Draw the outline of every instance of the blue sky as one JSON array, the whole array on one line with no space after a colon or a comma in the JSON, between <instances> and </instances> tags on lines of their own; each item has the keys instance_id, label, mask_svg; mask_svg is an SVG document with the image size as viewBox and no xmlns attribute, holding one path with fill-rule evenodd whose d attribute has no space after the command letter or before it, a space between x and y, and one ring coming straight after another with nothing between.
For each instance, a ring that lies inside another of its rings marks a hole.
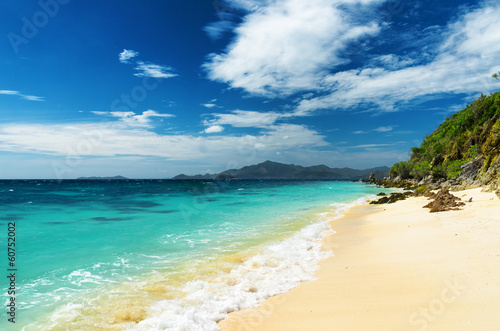
<instances>
[{"instance_id":1,"label":"blue sky","mask_svg":"<svg viewBox=\"0 0 500 331\"><path fill-rule=\"evenodd\" d=\"M267 160L305 165L325 164L332 167L365 168L386 165L408 158L411 147L416 146L447 117L464 107L480 94L499 91L500 83L490 76L500 68L500 5L497 1L337 0L195 0L107 1L41 0L41 1L0 2L0 178L67 178L121 175L133 178L168 178L180 173L190 174L221 171Z\"/></svg>"}]
</instances>

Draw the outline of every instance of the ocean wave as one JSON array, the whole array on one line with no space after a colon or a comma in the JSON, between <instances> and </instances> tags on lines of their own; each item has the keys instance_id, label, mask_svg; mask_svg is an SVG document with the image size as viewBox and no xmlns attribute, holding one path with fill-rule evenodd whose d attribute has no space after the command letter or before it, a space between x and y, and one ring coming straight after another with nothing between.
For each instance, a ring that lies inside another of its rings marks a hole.
<instances>
[{"instance_id":1,"label":"ocean wave","mask_svg":"<svg viewBox=\"0 0 500 331\"><path fill-rule=\"evenodd\" d=\"M221 261L205 260L213 266L205 270L202 262L188 271L194 275L191 279L169 283L169 273L154 272L151 278L128 278L130 284L115 288L111 292L93 297L88 296L60 306L44 322L31 325L29 330L36 330L38 326L48 330L56 326L71 325L70 329L80 325L96 325L103 329L117 327L132 331L153 330L218 330L217 322L227 317L229 312L253 307L275 295L289 291L301 282L314 280L314 273L319 267L318 262L333 254L322 249L321 239L333 233L328 222L342 216L345 211L354 206L366 203L367 199L372 199L376 196L368 196L348 203L331 203L328 211L314 214L314 221L286 239L262 246L254 247L241 251L241 243L231 242L220 251L226 252L233 245L239 253L228 256L220 256ZM97 262L87 269L78 269L65 277L74 286L79 286L84 283L109 284L109 280L95 274L107 264L103 262ZM182 233L178 234L167 234L161 237L163 244L180 243L203 245L208 243L207 239ZM129 261L122 257L118 263L123 268L127 268ZM221 230L232 223L225 223L210 230ZM90 312L98 312L105 317L92 316ZM157 261L160 256L147 256ZM112 308L107 307L112 303L117 305ZM207 229L203 229L203 234L207 235ZM121 292L124 288L131 291ZM151 300L145 296L151 295Z\"/></svg>"},{"instance_id":2,"label":"ocean wave","mask_svg":"<svg viewBox=\"0 0 500 331\"><path fill-rule=\"evenodd\" d=\"M135 325L127 330L218 330L217 322L225 318L227 313L245 308L253 307L271 296L286 292L293 288L300 282L313 280L320 260L331 255L331 252L322 251L320 239L333 232L326 222L319 222L306 227L293 236L278 243L262 249L260 253L250 258L229 273L221 275L217 279L203 280L196 280L186 283L182 291L188 294L180 299L167 300L159 301L151 307L149 317Z\"/></svg>"}]
</instances>

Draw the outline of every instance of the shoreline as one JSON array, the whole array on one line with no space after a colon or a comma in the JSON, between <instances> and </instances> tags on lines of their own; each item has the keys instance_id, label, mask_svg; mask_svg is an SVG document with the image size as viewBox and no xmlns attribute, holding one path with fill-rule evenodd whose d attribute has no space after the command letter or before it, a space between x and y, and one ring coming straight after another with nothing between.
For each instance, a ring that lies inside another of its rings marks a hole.
<instances>
[{"instance_id":1,"label":"shoreline","mask_svg":"<svg viewBox=\"0 0 500 331\"><path fill-rule=\"evenodd\" d=\"M460 211L433 213L421 207L429 201L423 197L414 197L393 204L356 206L345 212L343 217L329 222L334 234L323 238L322 243L325 250L333 251L333 255L319 263L320 268L315 274L316 280L302 283L288 292L271 297L255 308L233 312L218 324L222 330L393 330L493 330L497 327L494 317L499 310L500 283L495 275L500 274L500 202L494 193L473 189L452 193L466 201L473 197Z\"/></svg>"},{"instance_id":2,"label":"shoreline","mask_svg":"<svg viewBox=\"0 0 500 331\"><path fill-rule=\"evenodd\" d=\"M54 302L49 305L40 305L29 311L35 317L26 321L27 329L49 329L55 326L72 329L93 325L98 328L153 329L158 325L173 327L180 325L189 325L193 329L200 327L214 330L218 329L216 323L226 316L227 312L253 306L274 295L289 291L299 282L312 280L317 267L317 262L328 254L321 251L321 240L330 230L325 221L330 220L354 205L365 203L367 198L373 199L380 188L368 187L363 184L339 183L319 183L312 186L314 195L300 194L291 210L286 209L292 200L288 199L280 204L269 204L268 218L261 222L262 226L249 226L253 231L232 231L231 224L238 230L237 223L221 223L215 227L207 227L215 234L228 233L213 247L222 247L220 251L214 250L192 261L178 259L184 263L172 264L163 270L147 272L137 271L124 281L114 282L107 270L106 260L94 261L86 269L82 267L69 269L61 279L76 286L77 282L101 281L74 290L72 296L62 303ZM339 195L336 202L331 202L332 195L345 189L347 193ZM64 288L55 280L54 288ZM167 244L179 239L175 235ZM309 191L309 185L300 185ZM121 260L125 265L129 260ZM198 311L194 316L191 311ZM240 210L239 206L231 208ZM248 200L247 196L240 199Z\"/></svg>"}]
</instances>

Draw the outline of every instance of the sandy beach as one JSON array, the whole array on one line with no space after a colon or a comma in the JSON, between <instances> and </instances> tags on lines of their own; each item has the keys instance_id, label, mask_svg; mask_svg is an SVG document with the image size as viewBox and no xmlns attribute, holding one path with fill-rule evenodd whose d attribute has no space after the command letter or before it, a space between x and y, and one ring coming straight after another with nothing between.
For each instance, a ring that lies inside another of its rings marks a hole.
<instances>
[{"instance_id":1,"label":"sandy beach","mask_svg":"<svg viewBox=\"0 0 500 331\"><path fill-rule=\"evenodd\" d=\"M331 222L331 227L336 233L323 239L324 249L332 251L334 255L322 261L316 274L317 280L300 284L291 291L271 298L255 308L231 313L227 319L218 323L222 330L500 330L497 320L500 309L500 201L495 194L475 189L453 193L467 203L461 210L436 213L429 213L429 209L421 208L428 202L426 197L412 198L389 205L367 205L354 208L347 212L344 217Z\"/></svg>"}]
</instances>

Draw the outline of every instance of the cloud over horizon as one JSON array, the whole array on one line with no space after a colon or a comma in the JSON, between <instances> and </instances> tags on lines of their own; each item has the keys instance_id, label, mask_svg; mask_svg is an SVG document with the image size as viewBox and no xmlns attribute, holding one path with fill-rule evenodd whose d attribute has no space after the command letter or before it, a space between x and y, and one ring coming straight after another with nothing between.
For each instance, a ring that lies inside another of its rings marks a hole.
<instances>
[{"instance_id":1,"label":"cloud over horizon","mask_svg":"<svg viewBox=\"0 0 500 331\"><path fill-rule=\"evenodd\" d=\"M45 124L20 124L0 125L0 151L32 153L52 155L81 157L94 156L106 157L134 155L138 156L159 157L169 160L181 160L188 161L203 158L214 161L221 158L230 161L235 155L258 152L263 155L273 155L277 152L308 147L315 147L327 145L322 135L302 125L284 124L270 126L255 134L202 136L190 134L159 134L151 131L150 117L168 117L172 115L148 111L136 116L133 112L93 112L97 115L104 115L118 118L118 121L87 123ZM222 132L215 124L211 129L212 133Z\"/></svg>"}]
</instances>

